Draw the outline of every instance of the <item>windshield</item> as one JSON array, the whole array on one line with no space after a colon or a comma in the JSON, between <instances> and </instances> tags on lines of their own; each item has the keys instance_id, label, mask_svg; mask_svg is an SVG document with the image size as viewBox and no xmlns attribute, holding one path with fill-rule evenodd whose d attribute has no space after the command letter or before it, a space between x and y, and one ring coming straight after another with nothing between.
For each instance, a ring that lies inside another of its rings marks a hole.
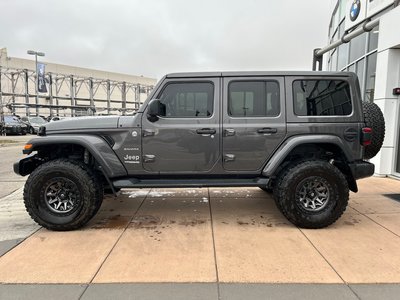
<instances>
[{"instance_id":1,"label":"windshield","mask_svg":"<svg viewBox=\"0 0 400 300\"><path fill-rule=\"evenodd\" d=\"M6 124L7 123L19 124L19 122L17 118L12 116L4 116L4 120Z\"/></svg>"},{"instance_id":2,"label":"windshield","mask_svg":"<svg viewBox=\"0 0 400 300\"><path fill-rule=\"evenodd\" d=\"M29 118L29 121L30 123L43 124L47 122L42 118L40 117L31 117L33 118Z\"/></svg>"}]
</instances>

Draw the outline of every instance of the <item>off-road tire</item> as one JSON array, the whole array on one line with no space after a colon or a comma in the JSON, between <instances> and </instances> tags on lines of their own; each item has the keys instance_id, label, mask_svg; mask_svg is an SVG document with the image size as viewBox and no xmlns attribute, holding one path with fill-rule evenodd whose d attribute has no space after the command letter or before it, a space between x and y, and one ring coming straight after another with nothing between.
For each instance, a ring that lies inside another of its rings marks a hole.
<instances>
[{"instance_id":1,"label":"off-road tire","mask_svg":"<svg viewBox=\"0 0 400 300\"><path fill-rule=\"evenodd\" d=\"M274 187L274 198L278 208L289 221L295 225L304 228L310 228L314 229L321 228L328 226L335 222L343 213L347 207L349 196L349 191L348 184L345 177L340 170L328 162L319 160L313 161L303 161L289 166L280 174ZM326 203L319 211L310 211L304 208L299 199L300 194L300 190L306 180L320 180L326 187L329 192Z\"/></svg>"},{"instance_id":2,"label":"off-road tire","mask_svg":"<svg viewBox=\"0 0 400 300\"><path fill-rule=\"evenodd\" d=\"M268 187L259 187L260 189L267 193L272 194L273 193L273 189Z\"/></svg>"},{"instance_id":3,"label":"off-road tire","mask_svg":"<svg viewBox=\"0 0 400 300\"><path fill-rule=\"evenodd\" d=\"M24 192L24 202L27 211L34 221L40 225L48 229L58 231L63 231L74 230L83 227L96 213L101 206L103 195L103 190L96 176L84 163L65 159L57 159L45 163L41 165L31 173L25 185ZM75 193L78 197L77 203L73 207L71 213L58 213L51 210L46 202L45 195L45 191L46 187L55 177L70 182L76 189Z\"/></svg>"},{"instance_id":4,"label":"off-road tire","mask_svg":"<svg viewBox=\"0 0 400 300\"><path fill-rule=\"evenodd\" d=\"M363 106L364 120L366 127L370 127L372 130L371 141L370 145L365 146L364 155L364 159L370 159L374 157L380 150L382 146L384 140L385 134L385 122L384 117L379 107L375 103L367 102L363 102Z\"/></svg>"}]
</instances>

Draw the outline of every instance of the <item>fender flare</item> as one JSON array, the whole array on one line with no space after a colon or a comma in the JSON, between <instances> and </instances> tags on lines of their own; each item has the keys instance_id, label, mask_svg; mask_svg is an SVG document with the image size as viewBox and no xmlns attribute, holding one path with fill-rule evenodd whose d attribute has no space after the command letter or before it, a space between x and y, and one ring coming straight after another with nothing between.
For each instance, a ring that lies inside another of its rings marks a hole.
<instances>
[{"instance_id":1,"label":"fender flare","mask_svg":"<svg viewBox=\"0 0 400 300\"><path fill-rule=\"evenodd\" d=\"M101 167L102 171L108 178L112 178L127 175L127 171L109 144L101 137L93 135L52 135L32 139L26 144L32 144L32 148L28 150L24 150L24 154L29 154L43 146L50 145L68 144L79 145L87 149Z\"/></svg>"},{"instance_id":2,"label":"fender flare","mask_svg":"<svg viewBox=\"0 0 400 300\"><path fill-rule=\"evenodd\" d=\"M342 141L338 136L330 135L309 135L305 136L301 135L289 138L281 145L268 162L264 168L262 172L263 176L270 177L274 174L277 169L293 149L298 146L305 144L333 144L337 146L342 150L346 157L349 162L352 162L353 160L350 149Z\"/></svg>"}]
</instances>

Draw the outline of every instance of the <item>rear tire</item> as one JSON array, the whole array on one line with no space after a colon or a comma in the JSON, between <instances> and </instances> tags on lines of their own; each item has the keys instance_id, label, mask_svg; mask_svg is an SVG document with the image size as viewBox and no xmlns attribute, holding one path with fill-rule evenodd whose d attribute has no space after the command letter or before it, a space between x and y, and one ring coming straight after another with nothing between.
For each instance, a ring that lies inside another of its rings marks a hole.
<instances>
[{"instance_id":1,"label":"rear tire","mask_svg":"<svg viewBox=\"0 0 400 300\"><path fill-rule=\"evenodd\" d=\"M274 189L274 196L277 206L287 219L295 225L304 228L322 228L330 225L336 221L343 213L347 207L349 196L349 191L348 184L345 177L339 169L327 162L318 160L312 161L300 162L294 165L288 166L286 170L282 172L278 179Z\"/></svg>"},{"instance_id":2,"label":"rear tire","mask_svg":"<svg viewBox=\"0 0 400 300\"><path fill-rule=\"evenodd\" d=\"M62 231L73 230L83 227L96 213L101 205L103 197L103 192L102 187L93 172L83 163L76 161L72 161L65 159L57 159L43 164L33 171L26 182L24 190L24 199L26 210L35 222L44 227L51 230Z\"/></svg>"}]
</instances>

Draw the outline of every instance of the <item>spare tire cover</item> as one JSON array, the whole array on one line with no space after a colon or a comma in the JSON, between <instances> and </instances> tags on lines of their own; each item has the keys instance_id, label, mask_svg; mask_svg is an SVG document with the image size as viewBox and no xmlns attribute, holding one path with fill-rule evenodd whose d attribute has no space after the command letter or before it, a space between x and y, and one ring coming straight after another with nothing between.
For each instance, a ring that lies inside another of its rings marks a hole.
<instances>
[{"instance_id":1,"label":"spare tire cover","mask_svg":"<svg viewBox=\"0 0 400 300\"><path fill-rule=\"evenodd\" d=\"M371 144L366 146L365 145L364 158L366 159L370 159L374 157L380 150L382 146L385 134L385 124L384 117L381 110L375 103L367 102L363 102L363 106L364 120L366 127L370 127L372 129Z\"/></svg>"}]
</instances>

